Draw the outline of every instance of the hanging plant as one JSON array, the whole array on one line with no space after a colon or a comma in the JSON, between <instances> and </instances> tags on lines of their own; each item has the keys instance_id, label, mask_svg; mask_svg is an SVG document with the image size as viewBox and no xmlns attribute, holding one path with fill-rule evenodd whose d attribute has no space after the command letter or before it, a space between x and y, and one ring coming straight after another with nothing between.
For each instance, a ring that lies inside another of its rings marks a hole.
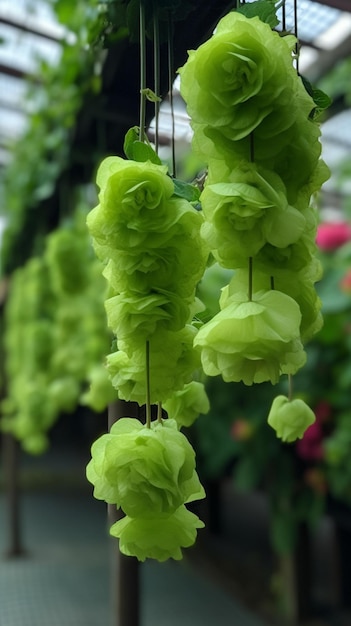
<instances>
[{"instance_id":1,"label":"hanging plant","mask_svg":"<svg viewBox=\"0 0 351 626\"><path fill-rule=\"evenodd\" d=\"M197 412L210 408L202 386L198 387L196 371L247 385L269 381L275 385L283 374L290 376L290 397L277 397L267 420L285 442L297 439L314 420L314 415L302 399L292 398L291 377L306 363L304 344L321 326L320 302L313 287L322 272L315 256L316 213L309 202L329 174L321 158L320 132L314 113L316 106L293 65L297 41L293 35L281 36L271 28L276 25L271 2L253 3L268 23L260 20L251 4L248 17L241 12L231 12L220 21L212 37L195 51L190 51L188 60L180 70L181 92L187 104L194 133L194 148L209 169L202 194L172 178L144 138L144 101L148 92L145 80L143 50L146 23L143 2L140 6L141 72L140 125L126 136L125 149L128 160L108 156L98 169L99 205L89 213L87 223L111 293L105 304L108 323L116 337L116 351L107 356L107 370L120 398L146 405L146 425L128 417L122 418L92 446L92 458L87 469L87 477L94 485L94 495L122 509L126 516L111 527L111 533L120 538L120 550L141 560L181 558L181 549L192 544L202 523L184 507L188 502L204 497L195 469L193 452L187 439L178 429L194 420ZM204 323L200 322L202 306L196 296L198 282L214 259L224 268L233 270L233 278L222 291L218 312ZM151 404L158 404L157 419L151 418ZM167 420L162 413L162 404L169 414Z\"/></svg>"}]
</instances>

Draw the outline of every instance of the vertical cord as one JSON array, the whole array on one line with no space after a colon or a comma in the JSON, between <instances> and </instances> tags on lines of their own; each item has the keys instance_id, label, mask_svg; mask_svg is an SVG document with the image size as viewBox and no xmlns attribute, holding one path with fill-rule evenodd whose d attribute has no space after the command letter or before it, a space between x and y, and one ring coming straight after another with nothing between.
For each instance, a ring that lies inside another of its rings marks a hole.
<instances>
[{"instance_id":1,"label":"vertical cord","mask_svg":"<svg viewBox=\"0 0 351 626\"><path fill-rule=\"evenodd\" d=\"M252 300L253 290L253 256L249 257L248 274L248 296L250 302ZM252 131L249 136L249 140L250 162L254 164L254 135L253 131Z\"/></svg>"},{"instance_id":2,"label":"vertical cord","mask_svg":"<svg viewBox=\"0 0 351 626\"><path fill-rule=\"evenodd\" d=\"M176 170L175 147L175 123L174 112L173 89L173 26L171 12L169 12L168 21L168 77L169 99L171 114L171 140L172 162L172 176L176 178Z\"/></svg>"},{"instance_id":3,"label":"vertical cord","mask_svg":"<svg viewBox=\"0 0 351 626\"><path fill-rule=\"evenodd\" d=\"M140 141L144 141L145 133L146 104L145 92L146 86L146 53L145 55L146 47L145 22L145 9L143 0L140 0L140 15L139 13L140 21L140 108L139 113L140 117L139 126L139 137Z\"/></svg>"},{"instance_id":4,"label":"vertical cord","mask_svg":"<svg viewBox=\"0 0 351 626\"><path fill-rule=\"evenodd\" d=\"M297 0L294 0L294 33L297 40L295 49L296 55L296 70L298 74L299 72L299 51L298 30L298 25L297 4Z\"/></svg>"},{"instance_id":5,"label":"vertical cord","mask_svg":"<svg viewBox=\"0 0 351 626\"><path fill-rule=\"evenodd\" d=\"M150 389L150 343L147 339L146 344L145 359L146 381L146 427L149 428L151 427L151 412Z\"/></svg>"},{"instance_id":6,"label":"vertical cord","mask_svg":"<svg viewBox=\"0 0 351 626\"><path fill-rule=\"evenodd\" d=\"M282 6L282 31L285 32L286 30L286 9L285 0L284 0Z\"/></svg>"},{"instance_id":7,"label":"vertical cord","mask_svg":"<svg viewBox=\"0 0 351 626\"><path fill-rule=\"evenodd\" d=\"M156 153L158 154L159 144L159 118L160 104L159 100L160 92L160 52L159 29L159 22L158 18L157 7L154 3L153 27L154 41L154 92L156 96L154 105L155 123L155 138L154 142L155 148Z\"/></svg>"}]
</instances>

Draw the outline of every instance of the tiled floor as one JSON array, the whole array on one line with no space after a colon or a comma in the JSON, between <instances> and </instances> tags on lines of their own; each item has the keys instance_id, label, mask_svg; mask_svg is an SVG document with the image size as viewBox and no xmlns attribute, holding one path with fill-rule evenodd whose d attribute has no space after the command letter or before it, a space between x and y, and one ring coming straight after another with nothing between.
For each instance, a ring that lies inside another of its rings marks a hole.
<instances>
[{"instance_id":1,"label":"tiled floor","mask_svg":"<svg viewBox=\"0 0 351 626\"><path fill-rule=\"evenodd\" d=\"M43 484L39 489L25 488L21 498L21 536L26 552L24 556L8 559L5 554L8 547L7 511L4 493L0 494L0 626L111 626L117 625L116 618L111 609L109 564L111 544L107 531L105 504L93 499L88 489L50 489ZM140 626L262 626L262 622L236 602L232 595L185 560L177 563L172 561L161 564L151 561L141 565ZM33 473L34 461L30 469Z\"/></svg>"}]
</instances>

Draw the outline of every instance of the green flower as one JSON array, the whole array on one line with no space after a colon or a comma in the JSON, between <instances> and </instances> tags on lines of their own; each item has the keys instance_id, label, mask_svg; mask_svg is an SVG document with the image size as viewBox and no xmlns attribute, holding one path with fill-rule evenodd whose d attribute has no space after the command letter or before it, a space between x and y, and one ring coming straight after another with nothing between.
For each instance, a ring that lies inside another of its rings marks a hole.
<instances>
[{"instance_id":1,"label":"green flower","mask_svg":"<svg viewBox=\"0 0 351 626\"><path fill-rule=\"evenodd\" d=\"M319 189L322 183L326 181L330 175L328 169L320 158L321 153L320 130L319 125L304 114L298 113L294 122L290 128L268 139L260 136L260 126L255 130L253 138L245 137L237 141L233 141L224 135L220 129L204 124L193 123L194 136L192 144L194 150L216 173L216 180L223 180L227 177L227 173L231 171L243 160L250 160L253 145L255 163L268 170L273 170L278 174L285 185L288 203L300 209L308 206L311 193ZM302 206L300 202L301 192L305 195Z\"/></svg>"},{"instance_id":2,"label":"green flower","mask_svg":"<svg viewBox=\"0 0 351 626\"><path fill-rule=\"evenodd\" d=\"M283 248L297 241L304 231L305 221L303 214L292 207L288 206L284 185L279 177L273 172L263 170L254 164L243 162L229 174L229 180L224 182L207 184L201 196L203 210L207 221L202 228L202 232L217 260L225 267L236 267L251 256L255 256L264 245L268 243L276 247ZM210 167L209 180L214 177Z\"/></svg>"},{"instance_id":3,"label":"green flower","mask_svg":"<svg viewBox=\"0 0 351 626\"><path fill-rule=\"evenodd\" d=\"M303 437L305 430L315 422L315 416L313 412L304 401L300 399L290 400L286 397L281 395L274 399L270 411L268 418L268 423L276 432L277 436L286 442L291 442Z\"/></svg>"},{"instance_id":4,"label":"green flower","mask_svg":"<svg viewBox=\"0 0 351 626\"><path fill-rule=\"evenodd\" d=\"M254 269L254 282L255 290L259 291L267 288L273 279L275 289L288 295L296 301L301 311L301 320L300 329L301 341L304 343L311 339L313 335L321 329L323 322L321 311L321 302L313 283L321 278L320 264L315 258L314 262L299 272L282 269L278 267L271 271L266 272ZM239 291L245 291L247 284L247 269L235 270L235 273L229 284L222 291L220 299L222 308L224 308L226 300Z\"/></svg>"},{"instance_id":5,"label":"green flower","mask_svg":"<svg viewBox=\"0 0 351 626\"><path fill-rule=\"evenodd\" d=\"M177 229L172 229L173 234L166 243L156 247L148 247L130 250L109 251L111 257L103 272L105 277L116 292L132 291L141 294L164 290L171 291L183 297L192 296L196 285L201 278L207 263L208 253L208 248L200 235L200 228L203 222L201 212L192 213L192 227L189 222L190 231L186 227L185 219L177 225ZM184 222L184 228L180 227Z\"/></svg>"},{"instance_id":6,"label":"green flower","mask_svg":"<svg viewBox=\"0 0 351 626\"><path fill-rule=\"evenodd\" d=\"M140 561L145 561L148 557L162 562L171 558L177 560L182 558L182 548L187 548L194 544L197 536L197 529L205 527L203 523L196 515L187 510L185 506L181 506L171 515L145 519L139 518L134 519L127 516L114 524L110 530L110 534L120 539L119 546L121 552L128 556L135 556Z\"/></svg>"},{"instance_id":7,"label":"green flower","mask_svg":"<svg viewBox=\"0 0 351 626\"><path fill-rule=\"evenodd\" d=\"M313 263L317 251L316 240L316 231L317 227L316 210L308 206L305 210L300 212L303 216L305 221L305 229L301 236L295 241L283 247L278 247L268 242L262 247L255 257L255 268L274 274L275 269L278 268L298 272L302 271ZM244 260L240 266L245 265Z\"/></svg>"},{"instance_id":8,"label":"green flower","mask_svg":"<svg viewBox=\"0 0 351 626\"><path fill-rule=\"evenodd\" d=\"M208 397L204 386L201 382L193 381L183 386L184 388L174 393L163 405L163 407L170 417L176 421L179 428L184 426L189 427L196 419L199 415L208 413L210 406Z\"/></svg>"},{"instance_id":9,"label":"green flower","mask_svg":"<svg viewBox=\"0 0 351 626\"><path fill-rule=\"evenodd\" d=\"M145 341L161 329L165 329L177 331L183 328L190 316L190 301L168 292L158 293L151 293L147 295L134 294L126 292L113 297L105 301L108 324L119 340L127 340L132 337L133 341L144 345Z\"/></svg>"},{"instance_id":10,"label":"green flower","mask_svg":"<svg viewBox=\"0 0 351 626\"><path fill-rule=\"evenodd\" d=\"M123 159L119 157L108 157L101 163L97 175L97 183L101 190L99 196L100 204L87 215L87 227L99 246L124 249L144 244L148 230L164 234L179 217L177 212L170 210L168 203L174 191L174 186L172 180L167 174L167 168L150 162L136 162Z\"/></svg>"},{"instance_id":11,"label":"green flower","mask_svg":"<svg viewBox=\"0 0 351 626\"><path fill-rule=\"evenodd\" d=\"M244 293L238 293L228 298L223 309L211 320L200 328L193 344L201 349L201 359L205 373L211 376L222 374L224 381L243 382L247 385L271 380L273 384L277 383L281 373L295 373L305 362L306 356L299 338L301 315L298 305L292 298L278 291L260 291L254 294L252 301L248 301Z\"/></svg>"},{"instance_id":12,"label":"green flower","mask_svg":"<svg viewBox=\"0 0 351 626\"><path fill-rule=\"evenodd\" d=\"M192 379L193 372L199 367L200 361L198 353L193 347L193 340L197 330L191 325L186 325L184 329L176 332L161 330L150 338L150 383L151 403L163 402ZM132 340L130 342L118 341L119 351L107 356L107 367L113 386L117 389L120 398L129 401L135 401L141 405L145 404L146 393L145 378L145 347Z\"/></svg>"},{"instance_id":13,"label":"green flower","mask_svg":"<svg viewBox=\"0 0 351 626\"><path fill-rule=\"evenodd\" d=\"M204 492L195 470L195 453L186 437L180 433L174 420L168 420L161 422L153 422L151 428L142 425L138 420L130 418L121 418L113 425L109 434L104 435L92 445L92 458L87 467L87 479L94 484L94 496L121 507L126 514L132 517L153 517L159 514L171 514L182 504L204 497Z\"/></svg>"},{"instance_id":14,"label":"green flower","mask_svg":"<svg viewBox=\"0 0 351 626\"><path fill-rule=\"evenodd\" d=\"M298 79L292 63L292 50L296 41L293 36L281 37L257 17L249 19L236 12L231 12L220 21L213 36L195 51L190 51L186 64L179 70L181 79L181 93L187 104L189 115L196 124L208 125L217 129L231 140L238 140L248 135L260 125L269 115L269 126L276 134L287 129L294 122L294 110L292 104L299 89ZM307 116L313 107L313 100L308 97Z\"/></svg>"}]
</instances>

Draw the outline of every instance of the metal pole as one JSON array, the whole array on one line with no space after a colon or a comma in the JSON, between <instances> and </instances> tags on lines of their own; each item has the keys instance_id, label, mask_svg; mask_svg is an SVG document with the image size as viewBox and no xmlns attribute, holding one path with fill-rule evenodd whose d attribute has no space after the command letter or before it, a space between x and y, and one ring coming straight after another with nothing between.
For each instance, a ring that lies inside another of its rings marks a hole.
<instances>
[{"instance_id":1,"label":"metal pole","mask_svg":"<svg viewBox=\"0 0 351 626\"><path fill-rule=\"evenodd\" d=\"M140 620L140 594L139 563L137 559L133 557L127 557L119 552L117 539L111 538L111 611L112 615L111 626L139 626ZM122 416L137 417L137 409L135 405L121 401L117 401L109 406L108 413L108 423L109 429ZM110 526L123 515L114 505L108 505L108 521Z\"/></svg>"},{"instance_id":2,"label":"metal pole","mask_svg":"<svg viewBox=\"0 0 351 626\"><path fill-rule=\"evenodd\" d=\"M16 557L23 555L25 551L22 545L20 521L20 504L19 481L19 444L11 434L3 434L3 454L4 466L5 488L7 511L8 541L8 546L6 554L9 558Z\"/></svg>"}]
</instances>

